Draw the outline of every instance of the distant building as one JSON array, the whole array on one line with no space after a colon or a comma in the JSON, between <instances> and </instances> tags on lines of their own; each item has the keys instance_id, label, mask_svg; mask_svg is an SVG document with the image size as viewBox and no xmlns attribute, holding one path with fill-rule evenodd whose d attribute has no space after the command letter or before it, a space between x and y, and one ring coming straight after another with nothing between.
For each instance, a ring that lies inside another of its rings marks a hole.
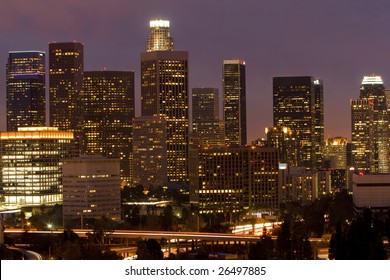
<instances>
[{"instance_id":1,"label":"distant building","mask_svg":"<svg viewBox=\"0 0 390 280\"><path fill-rule=\"evenodd\" d=\"M146 188L152 186L164 186L167 182L167 129L166 127L167 123L165 119L157 116L141 116L133 119L133 157L134 175L133 186L142 185Z\"/></svg>"},{"instance_id":2,"label":"distant building","mask_svg":"<svg viewBox=\"0 0 390 280\"><path fill-rule=\"evenodd\" d=\"M147 40L146 47L147 52L157 51L174 51L174 44L173 39L170 34L170 24L169 20L160 19L150 20L150 25L149 36Z\"/></svg>"},{"instance_id":3,"label":"distant building","mask_svg":"<svg viewBox=\"0 0 390 280\"><path fill-rule=\"evenodd\" d=\"M84 121L83 125L84 145L84 153L92 155L102 155L109 158L119 158L121 165L121 179L130 183L132 179L132 161L131 157L132 147L132 119L134 116L135 105L134 96L134 71L86 71L84 74L84 90L83 101Z\"/></svg>"},{"instance_id":4,"label":"distant building","mask_svg":"<svg viewBox=\"0 0 390 280\"><path fill-rule=\"evenodd\" d=\"M63 195L63 216L65 225L72 220L80 221L81 229L85 225L84 220L90 218L98 219L104 216L109 219L120 220L121 214L120 187L121 183L120 174L120 163L119 159L110 159L100 156L84 156L65 160L64 159L62 167Z\"/></svg>"},{"instance_id":5,"label":"distant building","mask_svg":"<svg viewBox=\"0 0 390 280\"><path fill-rule=\"evenodd\" d=\"M365 175L353 174L352 182L353 186L353 201L356 208L361 209L366 208L370 208L374 210L388 210L390 207L390 174L373 174Z\"/></svg>"},{"instance_id":6,"label":"distant building","mask_svg":"<svg viewBox=\"0 0 390 280\"><path fill-rule=\"evenodd\" d=\"M359 172L370 173L386 173L390 172L389 161L389 117L387 109L387 102L384 85L380 76L365 76L360 87L360 94L359 99L351 101L352 135L352 164Z\"/></svg>"},{"instance_id":7,"label":"distant building","mask_svg":"<svg viewBox=\"0 0 390 280\"><path fill-rule=\"evenodd\" d=\"M197 139L198 145L207 146L224 146L225 144L223 122L220 121L219 114L219 103L218 88L192 88L192 135L191 139Z\"/></svg>"},{"instance_id":8,"label":"distant building","mask_svg":"<svg viewBox=\"0 0 390 280\"><path fill-rule=\"evenodd\" d=\"M50 97L49 118L50 126L58 127L60 131L74 131L81 134L81 127L83 120L82 100L83 88L84 58L84 48L83 44L75 42L67 42L63 43L49 43L49 93Z\"/></svg>"},{"instance_id":9,"label":"distant building","mask_svg":"<svg viewBox=\"0 0 390 280\"><path fill-rule=\"evenodd\" d=\"M236 147L247 144L247 132L246 109L246 73L245 62L242 60L223 60L223 110L225 126L225 143L232 147Z\"/></svg>"},{"instance_id":10,"label":"distant building","mask_svg":"<svg viewBox=\"0 0 390 280\"><path fill-rule=\"evenodd\" d=\"M302 147L301 141L299 139L297 133L294 132L286 127L269 127L265 129L266 139L264 146L278 149L279 157L279 163L286 163L290 166L298 166L299 164Z\"/></svg>"},{"instance_id":11,"label":"distant building","mask_svg":"<svg viewBox=\"0 0 390 280\"><path fill-rule=\"evenodd\" d=\"M20 127L27 127L36 126L41 127L46 125L45 84L45 53L40 51L10 51L6 69L6 83L7 92L6 96L7 118L7 131L16 131Z\"/></svg>"},{"instance_id":12,"label":"distant building","mask_svg":"<svg viewBox=\"0 0 390 280\"><path fill-rule=\"evenodd\" d=\"M77 156L76 143L73 132L58 131L58 128L46 127L28 127L26 128L21 128L16 132L0 132L0 152L1 170L0 174L1 190L1 204L20 207L27 206L54 205L62 203L62 178L61 160Z\"/></svg>"},{"instance_id":13,"label":"distant building","mask_svg":"<svg viewBox=\"0 0 390 280\"><path fill-rule=\"evenodd\" d=\"M271 148L251 147L241 147L239 148L214 148L195 151L196 155L195 157L191 150L191 155L198 160L198 164L193 164L191 170L190 192L191 198L198 200L199 209L201 213L222 213L231 219L237 218L238 214L249 207L261 205L276 208L279 206L278 188L278 158L276 149Z\"/></svg>"},{"instance_id":14,"label":"distant building","mask_svg":"<svg viewBox=\"0 0 390 280\"><path fill-rule=\"evenodd\" d=\"M188 183L188 153L189 131L189 115L188 68L188 52L184 51L173 51L173 39L171 42L170 36L164 36L160 39L155 39L155 32L160 29L164 33L169 32L165 29L169 27L169 22L164 20L154 20L150 22L150 29L149 38L147 44L147 50L141 54L141 116L156 116L165 118L167 125L167 167L168 181L172 183ZM159 42L163 41L164 47L160 48L149 42L156 41Z\"/></svg>"},{"instance_id":15,"label":"distant building","mask_svg":"<svg viewBox=\"0 0 390 280\"><path fill-rule=\"evenodd\" d=\"M325 140L324 153L324 160L329 162L329 166L326 167L337 169L343 169L345 170L347 166L347 138L341 137L336 137L334 138L329 138Z\"/></svg>"},{"instance_id":16,"label":"distant building","mask_svg":"<svg viewBox=\"0 0 390 280\"><path fill-rule=\"evenodd\" d=\"M296 77L273 77L273 113L274 127L286 127L295 133L297 137L302 143L302 153L301 151L299 166L304 166L309 169L315 169L321 167L322 159L322 153L324 137L324 131L323 114L324 110L323 99L323 84L321 80L308 76Z\"/></svg>"}]
</instances>

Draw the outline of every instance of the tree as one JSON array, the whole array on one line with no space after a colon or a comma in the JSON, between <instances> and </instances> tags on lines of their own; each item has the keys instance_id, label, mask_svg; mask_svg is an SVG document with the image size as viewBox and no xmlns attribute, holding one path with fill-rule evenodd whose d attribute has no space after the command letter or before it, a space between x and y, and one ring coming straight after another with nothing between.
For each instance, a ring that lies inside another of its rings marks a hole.
<instances>
[{"instance_id":1,"label":"tree","mask_svg":"<svg viewBox=\"0 0 390 280\"><path fill-rule=\"evenodd\" d=\"M346 260L347 258L346 245L346 238L343 232L340 221L338 222L336 226L336 231L332 235L330 240L329 257L331 259L342 260Z\"/></svg>"},{"instance_id":2,"label":"tree","mask_svg":"<svg viewBox=\"0 0 390 280\"><path fill-rule=\"evenodd\" d=\"M142 260L159 260L163 259L163 253L161 249L161 245L154 239L149 239L145 241L139 241L137 245L137 249L136 253L137 255L137 259Z\"/></svg>"}]
</instances>

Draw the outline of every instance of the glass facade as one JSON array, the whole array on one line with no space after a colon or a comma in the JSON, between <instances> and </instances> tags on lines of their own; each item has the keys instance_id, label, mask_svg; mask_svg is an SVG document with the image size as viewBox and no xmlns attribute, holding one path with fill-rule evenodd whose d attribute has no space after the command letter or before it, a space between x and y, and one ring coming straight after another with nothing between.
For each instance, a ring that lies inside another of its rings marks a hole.
<instances>
[{"instance_id":1,"label":"glass facade","mask_svg":"<svg viewBox=\"0 0 390 280\"><path fill-rule=\"evenodd\" d=\"M92 155L96 154L105 156L109 158L120 158L121 174L122 180L131 181L132 165L131 153L132 149L132 120L134 116L134 71L86 71L84 74L84 93L83 97L84 119L83 129L84 141L84 153Z\"/></svg>"},{"instance_id":2,"label":"glass facade","mask_svg":"<svg viewBox=\"0 0 390 280\"><path fill-rule=\"evenodd\" d=\"M224 60L223 65L223 108L225 127L225 144L231 146L239 146L247 144L247 134L246 111L246 89L245 66L245 62L241 60Z\"/></svg>"},{"instance_id":3,"label":"glass facade","mask_svg":"<svg viewBox=\"0 0 390 280\"><path fill-rule=\"evenodd\" d=\"M81 99L83 87L83 75L84 67L83 50L84 46L80 43L69 42L65 43L49 43L49 83L50 105L50 126L57 127L63 131L71 131L80 132L83 118L82 101Z\"/></svg>"},{"instance_id":4,"label":"glass facade","mask_svg":"<svg viewBox=\"0 0 390 280\"><path fill-rule=\"evenodd\" d=\"M18 127L37 126L45 126L46 122L45 101L45 53L38 51L10 51L6 69L7 85L7 93L6 97L7 111L7 131L17 131Z\"/></svg>"},{"instance_id":5,"label":"glass facade","mask_svg":"<svg viewBox=\"0 0 390 280\"><path fill-rule=\"evenodd\" d=\"M55 128L41 127L34 128L21 128L16 132L0 132L0 148L1 168L0 179L1 203L5 205L29 206L48 205L53 205L58 203L62 203L61 160L76 156L76 145L73 132L62 132Z\"/></svg>"}]
</instances>

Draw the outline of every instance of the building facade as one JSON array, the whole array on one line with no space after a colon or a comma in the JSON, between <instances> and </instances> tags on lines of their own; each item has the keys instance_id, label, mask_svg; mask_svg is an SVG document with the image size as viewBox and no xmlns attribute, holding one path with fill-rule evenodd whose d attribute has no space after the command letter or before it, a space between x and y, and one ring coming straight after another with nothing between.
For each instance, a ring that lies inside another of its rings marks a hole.
<instances>
[{"instance_id":1,"label":"building facade","mask_svg":"<svg viewBox=\"0 0 390 280\"><path fill-rule=\"evenodd\" d=\"M36 126L41 127L46 125L45 84L45 53L40 51L10 51L6 68L6 89L7 131L17 131L18 127L27 127Z\"/></svg>"},{"instance_id":2,"label":"building facade","mask_svg":"<svg viewBox=\"0 0 390 280\"><path fill-rule=\"evenodd\" d=\"M278 186L278 156L277 150L272 148L250 147L242 147L238 148L216 148L197 150L197 164L190 165L193 167L190 185L190 196L198 200L200 213L219 213L223 214L231 220L236 218L244 211L259 205L275 208L279 207Z\"/></svg>"},{"instance_id":3,"label":"building facade","mask_svg":"<svg viewBox=\"0 0 390 280\"><path fill-rule=\"evenodd\" d=\"M347 167L347 145L348 143L347 138L341 137L336 137L332 138L329 138L325 140L324 152L324 160L328 162L329 162L329 166L325 167L336 169L344 169L344 171Z\"/></svg>"},{"instance_id":4,"label":"building facade","mask_svg":"<svg viewBox=\"0 0 390 280\"><path fill-rule=\"evenodd\" d=\"M174 183L188 183L188 153L189 131L189 111L188 82L188 52L184 51L176 51L168 49L166 50L153 50L145 52L141 54L141 112L142 116L158 116L166 119L167 125L167 167L168 181Z\"/></svg>"},{"instance_id":5,"label":"building facade","mask_svg":"<svg viewBox=\"0 0 390 280\"><path fill-rule=\"evenodd\" d=\"M58 128L46 127L28 127L22 128L15 132L0 132L1 181L1 203L5 205L18 206L17 207L62 204L62 178L61 160L77 156L76 142L73 132L58 131Z\"/></svg>"},{"instance_id":6,"label":"building facade","mask_svg":"<svg viewBox=\"0 0 390 280\"><path fill-rule=\"evenodd\" d=\"M120 159L121 173L121 179L131 183L132 177L132 120L134 116L135 105L134 96L134 71L86 71L84 74L84 90L83 101L84 121L83 125L84 145L84 153L92 155L102 155L106 157Z\"/></svg>"},{"instance_id":7,"label":"building facade","mask_svg":"<svg viewBox=\"0 0 390 280\"><path fill-rule=\"evenodd\" d=\"M225 143L230 146L235 147L247 144L247 132L246 109L246 81L245 62L242 60L223 60L223 110L225 126Z\"/></svg>"},{"instance_id":8,"label":"building facade","mask_svg":"<svg viewBox=\"0 0 390 280\"><path fill-rule=\"evenodd\" d=\"M387 173L390 171L389 166L389 119L387 101L384 85L381 76L365 76L360 87L360 94L359 99L351 101L352 123L352 143L353 149L352 153L354 166L359 170L363 172L382 173Z\"/></svg>"},{"instance_id":9,"label":"building facade","mask_svg":"<svg viewBox=\"0 0 390 280\"><path fill-rule=\"evenodd\" d=\"M120 163L119 159L110 159L100 156L83 156L70 159L64 160L62 166L63 198L63 213L64 225L69 224L72 220L76 220L78 225L84 228L84 220L89 219L98 219L104 216L107 218L119 221L121 217L121 211L120 188L121 183L120 170Z\"/></svg>"},{"instance_id":10,"label":"building facade","mask_svg":"<svg viewBox=\"0 0 390 280\"><path fill-rule=\"evenodd\" d=\"M219 116L219 103L218 88L192 88L192 139L197 138L200 145L205 146L225 146L224 131L224 126L221 124Z\"/></svg>"},{"instance_id":11,"label":"building facade","mask_svg":"<svg viewBox=\"0 0 390 280\"><path fill-rule=\"evenodd\" d=\"M62 131L73 131L80 133L82 128L83 116L82 104L83 84L84 62L84 48L83 44L74 42L67 42L63 43L49 43L49 94L50 98L49 107L49 120L50 126L57 127Z\"/></svg>"},{"instance_id":12,"label":"building facade","mask_svg":"<svg viewBox=\"0 0 390 280\"><path fill-rule=\"evenodd\" d=\"M167 123L164 118L155 116L141 116L133 119L133 155L134 177L133 186L142 185L147 188L151 186L157 187L165 185L167 181Z\"/></svg>"},{"instance_id":13,"label":"building facade","mask_svg":"<svg viewBox=\"0 0 390 280\"><path fill-rule=\"evenodd\" d=\"M309 76L303 76L299 77L273 77L273 119L275 127L286 127L297 134L298 139L302 142L302 151L299 165L304 166L309 169L314 169L318 168L322 159L319 157L322 152L324 130L323 117L323 85L322 81Z\"/></svg>"},{"instance_id":14,"label":"building facade","mask_svg":"<svg viewBox=\"0 0 390 280\"><path fill-rule=\"evenodd\" d=\"M173 39L170 34L170 23L168 20L160 19L156 19L150 21L149 37L148 37L146 45L146 49L148 52L155 51L174 51L174 44Z\"/></svg>"}]
</instances>

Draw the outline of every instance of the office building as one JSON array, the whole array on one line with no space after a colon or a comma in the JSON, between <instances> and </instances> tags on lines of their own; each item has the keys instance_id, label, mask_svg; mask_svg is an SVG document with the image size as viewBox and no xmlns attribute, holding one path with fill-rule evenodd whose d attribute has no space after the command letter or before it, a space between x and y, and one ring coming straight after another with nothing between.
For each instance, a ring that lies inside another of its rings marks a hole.
<instances>
[{"instance_id":1,"label":"office building","mask_svg":"<svg viewBox=\"0 0 390 280\"><path fill-rule=\"evenodd\" d=\"M366 208L370 208L374 211L382 210L380 211L388 211L390 204L390 174L368 174L363 175L359 174L353 174L352 181L353 201L354 205L357 209L361 211Z\"/></svg>"},{"instance_id":2,"label":"office building","mask_svg":"<svg viewBox=\"0 0 390 280\"><path fill-rule=\"evenodd\" d=\"M6 89L7 131L17 131L18 127L46 126L45 83L45 53L40 51L10 51L6 68Z\"/></svg>"},{"instance_id":3,"label":"office building","mask_svg":"<svg viewBox=\"0 0 390 280\"><path fill-rule=\"evenodd\" d=\"M20 128L15 132L0 132L0 145L1 171L0 175L2 204L21 207L28 206L53 205L62 203L62 178L61 160L77 156L76 143L73 132L58 131L58 128L46 127L27 127Z\"/></svg>"},{"instance_id":4,"label":"office building","mask_svg":"<svg viewBox=\"0 0 390 280\"><path fill-rule=\"evenodd\" d=\"M304 166L309 169L315 169L320 167L322 148L324 140L323 137L324 133L323 114L323 85L322 81L309 76L303 76L299 77L273 77L273 119L275 127L286 127L295 133L302 144L301 156L299 165Z\"/></svg>"},{"instance_id":5,"label":"office building","mask_svg":"<svg viewBox=\"0 0 390 280\"><path fill-rule=\"evenodd\" d=\"M247 132L246 109L246 89L245 66L245 62L242 60L223 60L223 110L225 126L225 143L231 147L235 147L247 144Z\"/></svg>"},{"instance_id":6,"label":"office building","mask_svg":"<svg viewBox=\"0 0 390 280\"><path fill-rule=\"evenodd\" d=\"M198 144L204 146L224 146L225 144L223 122L220 121L219 114L219 103L218 88L192 88L192 139L197 138Z\"/></svg>"},{"instance_id":7,"label":"office building","mask_svg":"<svg viewBox=\"0 0 390 280\"><path fill-rule=\"evenodd\" d=\"M134 175L133 184L134 186L143 185L145 188L163 186L167 183L167 129L166 127L167 123L164 118L155 116L141 116L133 119L133 157Z\"/></svg>"},{"instance_id":8,"label":"office building","mask_svg":"<svg viewBox=\"0 0 390 280\"><path fill-rule=\"evenodd\" d=\"M353 164L355 168L362 172L385 173L389 173L389 117L387 109L387 102L384 85L380 76L365 76L360 87L360 94L359 99L351 101L352 125L352 148Z\"/></svg>"},{"instance_id":9,"label":"office building","mask_svg":"<svg viewBox=\"0 0 390 280\"><path fill-rule=\"evenodd\" d=\"M254 147L224 148L215 148L198 150L192 159L197 159L197 164L191 165L190 196L198 201L200 213L222 213L230 220L236 219L239 213L252 206L259 205L275 208L279 207L278 186L278 161L277 150L273 148L266 148Z\"/></svg>"},{"instance_id":10,"label":"office building","mask_svg":"<svg viewBox=\"0 0 390 280\"><path fill-rule=\"evenodd\" d=\"M326 167L336 169L344 169L344 171L347 167L347 138L341 137L336 137L332 138L329 138L325 140L324 152L324 161L328 162L328 163Z\"/></svg>"},{"instance_id":11,"label":"office building","mask_svg":"<svg viewBox=\"0 0 390 280\"><path fill-rule=\"evenodd\" d=\"M80 133L83 120L82 98L83 84L84 60L83 50L84 48L83 44L75 42L67 42L65 43L49 43L49 50L49 120L50 126L57 127L62 131L73 131Z\"/></svg>"},{"instance_id":12,"label":"office building","mask_svg":"<svg viewBox=\"0 0 390 280\"><path fill-rule=\"evenodd\" d=\"M189 139L188 84L188 52L184 51L174 51L172 43L172 47L165 50L153 50L147 51L141 54L141 112L142 116L156 116L164 118L167 123L167 167L168 181L174 183L188 183L188 145ZM166 26L166 23L162 22L154 24L154 29L161 25Z\"/></svg>"},{"instance_id":13,"label":"office building","mask_svg":"<svg viewBox=\"0 0 390 280\"><path fill-rule=\"evenodd\" d=\"M150 25L149 36L147 40L146 47L147 52L157 51L174 51L174 44L173 39L170 34L170 23L168 20L160 19L150 20Z\"/></svg>"},{"instance_id":14,"label":"office building","mask_svg":"<svg viewBox=\"0 0 390 280\"><path fill-rule=\"evenodd\" d=\"M302 145L296 133L286 127L269 127L265 129L266 138L263 144L267 147L277 148L278 152L279 162L288 164L290 166L298 166L299 164L300 157Z\"/></svg>"},{"instance_id":15,"label":"office building","mask_svg":"<svg viewBox=\"0 0 390 280\"><path fill-rule=\"evenodd\" d=\"M119 221L121 217L120 187L121 183L120 172L120 163L119 159L110 159L100 156L82 156L71 159L64 160L62 166L63 196L63 213L64 225L71 224L73 219L73 223L82 228L87 224L84 221L88 219L100 219L103 215L107 218Z\"/></svg>"},{"instance_id":16,"label":"office building","mask_svg":"<svg viewBox=\"0 0 390 280\"><path fill-rule=\"evenodd\" d=\"M121 179L131 183L132 163L131 155L132 149L132 120L134 116L134 71L86 71L84 74L84 92L83 99L84 122L83 126L84 144L84 153L92 155L102 155L109 158L120 158Z\"/></svg>"}]
</instances>

